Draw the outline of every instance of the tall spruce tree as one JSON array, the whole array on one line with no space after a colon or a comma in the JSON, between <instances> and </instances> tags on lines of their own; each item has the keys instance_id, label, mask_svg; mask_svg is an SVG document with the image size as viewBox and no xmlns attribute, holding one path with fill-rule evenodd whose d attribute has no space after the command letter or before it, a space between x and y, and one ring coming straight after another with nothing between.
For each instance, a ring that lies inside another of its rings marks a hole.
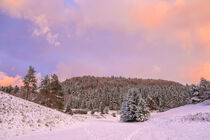
<instances>
[{"instance_id":1,"label":"tall spruce tree","mask_svg":"<svg viewBox=\"0 0 210 140\"><path fill-rule=\"evenodd\" d=\"M26 99L28 99L28 98L31 93L34 93L37 87L36 83L37 85L37 79L35 75L36 72L35 69L31 66L30 65L27 73L24 78L23 82L24 84L24 88L26 92Z\"/></svg>"},{"instance_id":2,"label":"tall spruce tree","mask_svg":"<svg viewBox=\"0 0 210 140\"><path fill-rule=\"evenodd\" d=\"M123 102L121 108L120 115L121 113L120 119L121 121L126 122L132 121L136 121L136 117L135 113L137 110L137 102L135 100L138 98L137 95L136 91L134 89L130 89L128 92L128 93L124 99L123 98Z\"/></svg>"},{"instance_id":3,"label":"tall spruce tree","mask_svg":"<svg viewBox=\"0 0 210 140\"><path fill-rule=\"evenodd\" d=\"M53 97L54 95L55 100L53 101L56 103L54 103L56 107L57 108L61 110L62 110L64 106L63 102L64 100L64 96L61 84L59 80L57 75L56 74L52 74L54 75L51 75L50 86L50 93Z\"/></svg>"}]
</instances>

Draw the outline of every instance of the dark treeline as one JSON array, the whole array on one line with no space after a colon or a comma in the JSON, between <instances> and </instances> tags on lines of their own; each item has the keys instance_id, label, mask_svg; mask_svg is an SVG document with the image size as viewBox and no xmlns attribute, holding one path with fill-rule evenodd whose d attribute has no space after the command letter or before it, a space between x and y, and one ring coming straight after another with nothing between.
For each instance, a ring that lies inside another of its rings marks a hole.
<instances>
[{"instance_id":1,"label":"dark treeline","mask_svg":"<svg viewBox=\"0 0 210 140\"><path fill-rule=\"evenodd\" d=\"M0 87L0 90L14 95L37 103L48 107L64 111L68 108L83 109L93 110L97 110L102 112L107 109L114 110L120 110L122 102L124 97L128 92L128 90L133 88L144 98L147 103L150 110L157 110L162 111L190 103L190 99L194 96L195 92L200 90L205 91L207 90L203 88L195 88L195 85L189 86L187 85L185 86L179 83L170 81L163 80L143 79L132 78L112 77L97 77L91 76L77 77L65 80L64 82L59 82L57 74L49 75L45 76L41 81L40 85L37 87L37 80L35 76L35 71L33 67L29 67L28 72L24 78L24 86L20 87L16 86ZM210 82L205 80L207 84Z\"/></svg>"}]
</instances>

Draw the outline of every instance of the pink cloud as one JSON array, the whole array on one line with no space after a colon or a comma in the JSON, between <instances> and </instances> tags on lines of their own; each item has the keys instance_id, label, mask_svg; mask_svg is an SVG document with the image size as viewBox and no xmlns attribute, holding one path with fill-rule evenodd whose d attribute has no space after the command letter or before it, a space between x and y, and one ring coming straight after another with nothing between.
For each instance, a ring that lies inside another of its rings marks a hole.
<instances>
[{"instance_id":1,"label":"pink cloud","mask_svg":"<svg viewBox=\"0 0 210 140\"><path fill-rule=\"evenodd\" d=\"M14 86L18 85L19 86L23 86L23 83L21 77L18 75L14 77L11 77L6 74L2 72L0 72L0 86L7 86L11 85Z\"/></svg>"},{"instance_id":2,"label":"pink cloud","mask_svg":"<svg viewBox=\"0 0 210 140\"><path fill-rule=\"evenodd\" d=\"M208 61L205 62L204 60L204 62L196 63L193 65L189 66L189 67L186 72L185 75L183 73L183 77L187 79L190 83L199 83L201 77L203 77L207 79L208 80L210 80L210 62Z\"/></svg>"},{"instance_id":3,"label":"pink cloud","mask_svg":"<svg viewBox=\"0 0 210 140\"><path fill-rule=\"evenodd\" d=\"M182 66L181 70L177 72L179 79L192 80L190 81L197 80L199 76L204 76L209 77L209 64L210 64L208 56L210 51L210 0L172 0L168 1L164 0L107 0L74 0L78 7L69 6L65 6L63 0L2 0L0 3L0 9L6 13L16 18L22 18L31 21L38 26L32 30L35 37L44 37L52 46L60 46L65 45L60 40L60 36L69 36L80 35L90 29L94 29L103 30L116 33L121 37L123 35L143 34L139 40L140 47L143 48L154 45L161 37L166 42L172 42L170 46L166 46L163 42L163 47L160 49L167 49L175 46L178 51L169 53L179 53L183 51L188 59L178 63L178 61L174 67L178 67ZM57 70L62 79L74 75L82 75L86 74L97 75L102 75L105 73L111 73L101 68L97 68L84 63L75 65L67 63L59 63L57 66ZM122 69L112 70L112 74L122 70L125 72L119 72L122 76L126 75L139 76L139 66L132 65L132 69ZM149 66L144 64L142 67L146 67L144 71L143 69L140 76L144 75L148 76L149 74L153 76L152 72L158 71L158 67ZM69 26L74 23L75 32L65 29ZM170 70L164 78L170 77L173 70ZM198 58L199 63L192 63ZM201 57L196 54L202 54L204 58ZM191 70L192 67L197 69ZM150 51L154 51L153 47ZM148 69L150 70L148 75Z\"/></svg>"},{"instance_id":4,"label":"pink cloud","mask_svg":"<svg viewBox=\"0 0 210 140\"><path fill-rule=\"evenodd\" d=\"M45 37L49 44L54 46L58 46L62 43L59 42L58 36L58 33L54 33L53 29L57 23L57 21L62 21L61 19L63 18L62 15L65 10L62 10L63 1L57 0L48 1L36 0L37 1L29 0L2 0L4 1L0 1L0 10L1 10L11 16L17 18L28 20L32 22L38 26L38 27L34 29L33 34L36 36L40 36Z\"/></svg>"},{"instance_id":5,"label":"pink cloud","mask_svg":"<svg viewBox=\"0 0 210 140\"><path fill-rule=\"evenodd\" d=\"M186 37L186 33L192 36L191 34L196 34L199 41L209 43L208 38L204 40L204 35L207 36L204 32L209 28L210 20L209 0L198 1L194 0L189 1L185 0L175 0L171 1L159 0L148 1L144 0L108 0L104 1L92 0L87 1L85 0L77 0L75 1L78 6L77 10L71 6L65 7L63 0L48 0L44 1L40 0L3 0L0 4L0 9L1 9L12 16L29 20L33 22L39 26L39 28L34 29L34 35L38 36L42 35L45 36L49 43L55 45L60 45L57 33L53 33L54 28L57 28L63 26L67 26L72 23L76 23L77 31L85 30L88 28L98 28L112 31L129 32L127 33L137 32L140 30L146 30L148 34L156 32L161 32L161 30L169 30L175 39L180 39L181 43L183 43L183 36ZM180 35L183 33L183 29L185 30L184 35ZM177 34L182 37L176 38ZM183 47L186 47L186 43L184 43Z\"/></svg>"}]
</instances>

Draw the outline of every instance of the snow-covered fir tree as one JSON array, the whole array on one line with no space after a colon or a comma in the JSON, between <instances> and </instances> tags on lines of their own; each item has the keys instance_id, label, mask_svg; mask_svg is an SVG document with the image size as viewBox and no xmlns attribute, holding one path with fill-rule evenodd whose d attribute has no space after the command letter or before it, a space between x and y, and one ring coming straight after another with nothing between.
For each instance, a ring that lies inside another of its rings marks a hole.
<instances>
[{"instance_id":1,"label":"snow-covered fir tree","mask_svg":"<svg viewBox=\"0 0 210 140\"><path fill-rule=\"evenodd\" d=\"M137 107L137 110L135 114L136 114L136 121L144 122L145 121L149 119L150 112L148 107L147 106L147 105L144 99L140 97L139 100Z\"/></svg>"},{"instance_id":2,"label":"snow-covered fir tree","mask_svg":"<svg viewBox=\"0 0 210 140\"><path fill-rule=\"evenodd\" d=\"M128 92L127 96L124 99L121 108L121 112L120 120L124 122L139 121L146 121L148 118L149 114L149 110L146 106L146 103L142 97L141 99L137 89L130 89Z\"/></svg>"},{"instance_id":3,"label":"snow-covered fir tree","mask_svg":"<svg viewBox=\"0 0 210 140\"><path fill-rule=\"evenodd\" d=\"M136 108L136 105L134 101L134 96L138 94L134 94L137 93L133 90L135 89L130 89L128 92L128 93L123 100L120 113L121 114L120 119L122 121L126 122L131 121L135 121L135 113L136 109L133 108Z\"/></svg>"}]
</instances>

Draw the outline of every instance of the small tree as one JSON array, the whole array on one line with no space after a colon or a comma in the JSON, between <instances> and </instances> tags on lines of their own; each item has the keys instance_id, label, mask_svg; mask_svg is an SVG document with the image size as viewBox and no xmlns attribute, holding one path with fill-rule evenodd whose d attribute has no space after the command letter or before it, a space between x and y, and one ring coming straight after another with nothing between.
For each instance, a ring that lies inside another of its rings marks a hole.
<instances>
[{"instance_id":1,"label":"small tree","mask_svg":"<svg viewBox=\"0 0 210 140\"><path fill-rule=\"evenodd\" d=\"M84 100L82 100L81 107L83 109L87 108L86 107L86 101Z\"/></svg>"},{"instance_id":2,"label":"small tree","mask_svg":"<svg viewBox=\"0 0 210 140\"><path fill-rule=\"evenodd\" d=\"M106 114L109 114L109 107L105 106L107 107L105 107L103 112Z\"/></svg>"},{"instance_id":3,"label":"small tree","mask_svg":"<svg viewBox=\"0 0 210 140\"><path fill-rule=\"evenodd\" d=\"M69 114L72 115L73 115L73 112L71 108L70 104L68 104L64 112Z\"/></svg>"},{"instance_id":4,"label":"small tree","mask_svg":"<svg viewBox=\"0 0 210 140\"><path fill-rule=\"evenodd\" d=\"M36 83L37 85L37 79L35 75L35 71L36 72L34 68L31 66L30 65L27 73L24 78L23 82L24 84L24 88L26 91L26 99L28 99L30 93L34 93L37 87Z\"/></svg>"},{"instance_id":5,"label":"small tree","mask_svg":"<svg viewBox=\"0 0 210 140\"><path fill-rule=\"evenodd\" d=\"M10 85L6 87L6 92L11 94L13 90L13 87Z\"/></svg>"},{"instance_id":6,"label":"small tree","mask_svg":"<svg viewBox=\"0 0 210 140\"><path fill-rule=\"evenodd\" d=\"M100 102L99 109L100 113L103 114L104 114L104 110L105 106L104 106L103 102Z\"/></svg>"}]
</instances>

